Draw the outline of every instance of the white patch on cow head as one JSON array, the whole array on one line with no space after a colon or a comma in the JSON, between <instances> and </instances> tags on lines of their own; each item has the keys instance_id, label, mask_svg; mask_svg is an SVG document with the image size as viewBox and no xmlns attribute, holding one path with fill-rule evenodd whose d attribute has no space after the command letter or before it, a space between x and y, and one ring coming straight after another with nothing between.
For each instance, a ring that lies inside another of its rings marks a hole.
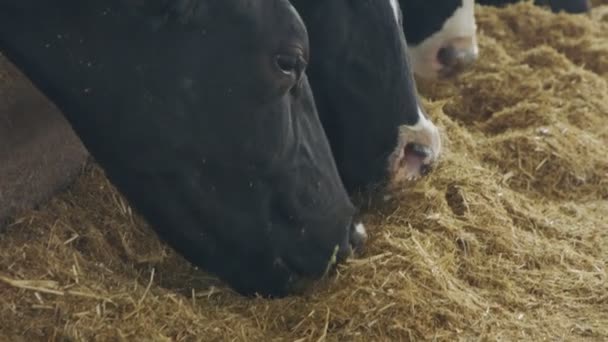
<instances>
[{"instance_id":1,"label":"white patch on cow head","mask_svg":"<svg viewBox=\"0 0 608 342\"><path fill-rule=\"evenodd\" d=\"M365 228L363 224L361 223L357 223L355 226L355 232L358 236L367 238L367 233Z\"/></svg>"},{"instance_id":2,"label":"white patch on cow head","mask_svg":"<svg viewBox=\"0 0 608 342\"><path fill-rule=\"evenodd\" d=\"M354 229L349 233L351 234L350 239L350 243L352 247L355 251L358 250L363 247L368 238L368 234L367 234L365 226L360 222L354 224Z\"/></svg>"},{"instance_id":3,"label":"white patch on cow head","mask_svg":"<svg viewBox=\"0 0 608 342\"><path fill-rule=\"evenodd\" d=\"M401 22L400 21L400 8L399 4L397 0L390 0L390 4L393 10L394 16L397 23Z\"/></svg>"},{"instance_id":4,"label":"white patch on cow head","mask_svg":"<svg viewBox=\"0 0 608 342\"><path fill-rule=\"evenodd\" d=\"M440 30L423 41L416 45L408 45L408 52L414 73L419 76L432 79L440 76L443 67L439 62L437 56L440 49L447 46L452 45L460 51L469 64L477 58L478 52L478 47L476 33L476 25L474 13L474 9L475 5L474 0L462 0L462 5L456 9L452 16L447 19Z\"/></svg>"},{"instance_id":5,"label":"white patch on cow head","mask_svg":"<svg viewBox=\"0 0 608 342\"><path fill-rule=\"evenodd\" d=\"M397 186L404 181L416 179L422 175L423 168L429 167L437 161L441 153L441 140L439 130L433 123L424 113L425 112L418 106L418 121L413 125L403 125L399 127L399 133L397 146L389 158L389 173L391 186ZM411 154L407 146L417 145L422 148L427 154L423 157L419 157Z\"/></svg>"}]
</instances>

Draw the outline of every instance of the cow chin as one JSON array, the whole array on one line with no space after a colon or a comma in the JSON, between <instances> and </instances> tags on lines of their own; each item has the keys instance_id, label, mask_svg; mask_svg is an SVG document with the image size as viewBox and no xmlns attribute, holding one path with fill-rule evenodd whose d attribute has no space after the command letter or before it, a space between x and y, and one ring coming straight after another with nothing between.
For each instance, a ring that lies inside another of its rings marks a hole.
<instances>
[{"instance_id":1,"label":"cow chin","mask_svg":"<svg viewBox=\"0 0 608 342\"><path fill-rule=\"evenodd\" d=\"M395 190L406 182L414 180L427 174L436 163L441 153L441 140L439 130L426 115L420 107L418 107L418 122L413 125L403 125L399 127L398 143L395 149L389 157L389 165L388 169L389 179L388 190Z\"/></svg>"},{"instance_id":2,"label":"cow chin","mask_svg":"<svg viewBox=\"0 0 608 342\"><path fill-rule=\"evenodd\" d=\"M275 257L271 265L262 266L258 272L259 279L275 279L272 284L256 285L241 276L252 270L251 266L247 271L232 273L238 277L238 281L233 283L236 290L243 295L248 296L257 295L268 298L280 298L301 295L312 289L319 280L325 277L335 270L338 265L343 263L350 257L364 246L368 238L364 225L360 221L356 221L350 225L344 240L334 246L332 254L328 258L322 257L313 250L308 250L304 253L298 253L298 247L293 247L294 253L288 253ZM271 274L261 275L269 271Z\"/></svg>"}]
</instances>

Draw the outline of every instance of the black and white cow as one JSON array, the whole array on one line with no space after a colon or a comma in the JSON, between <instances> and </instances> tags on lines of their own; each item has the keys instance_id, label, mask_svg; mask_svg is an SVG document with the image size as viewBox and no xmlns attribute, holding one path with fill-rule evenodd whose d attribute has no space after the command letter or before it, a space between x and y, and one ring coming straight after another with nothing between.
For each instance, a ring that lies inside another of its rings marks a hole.
<instances>
[{"instance_id":1,"label":"black and white cow","mask_svg":"<svg viewBox=\"0 0 608 342\"><path fill-rule=\"evenodd\" d=\"M403 28L408 44L409 53L414 73L420 77L430 79L449 78L465 70L475 62L478 57L479 51L476 34L476 25L474 13L475 2L482 5L501 6L522 1L522 0L462 0L445 0L441 1L421 0L398 0L403 12ZM555 12L564 11L570 13L584 13L589 11L591 7L589 0L534 0L535 5L548 6Z\"/></svg>"},{"instance_id":2,"label":"black and white cow","mask_svg":"<svg viewBox=\"0 0 608 342\"><path fill-rule=\"evenodd\" d=\"M311 52L308 74L321 120L327 134L342 179L349 193L367 192L382 184L382 189L399 187L405 180L416 178L425 173L440 155L441 147L439 131L420 106L407 55L407 46L400 24L401 12L395 0L291 0L307 25L310 38Z\"/></svg>"},{"instance_id":3,"label":"black and white cow","mask_svg":"<svg viewBox=\"0 0 608 342\"><path fill-rule=\"evenodd\" d=\"M408 49L414 73L420 77L429 79L448 78L466 69L477 59L479 52L476 33L476 23L474 15L475 0L446 0L442 1L416 0L399 0L403 15L403 28L408 44Z\"/></svg>"},{"instance_id":4,"label":"black and white cow","mask_svg":"<svg viewBox=\"0 0 608 342\"><path fill-rule=\"evenodd\" d=\"M397 21L398 7L387 1L294 1L305 22L287 0L109 0L89 1L65 0L48 3L31 0L0 0L0 50L60 108L69 122L113 182L165 241L188 259L217 275L243 294L287 295L302 281L322 277L333 257L343 261L365 233L361 225L353 223L354 208L347 194L382 182L393 184L418 175L440 155L440 139L436 128L420 108L408 65L405 40ZM307 64L315 80L314 98L306 76ZM309 36L314 49L309 53ZM315 98L321 111L322 127ZM335 26L339 31L323 31Z\"/></svg>"}]
</instances>

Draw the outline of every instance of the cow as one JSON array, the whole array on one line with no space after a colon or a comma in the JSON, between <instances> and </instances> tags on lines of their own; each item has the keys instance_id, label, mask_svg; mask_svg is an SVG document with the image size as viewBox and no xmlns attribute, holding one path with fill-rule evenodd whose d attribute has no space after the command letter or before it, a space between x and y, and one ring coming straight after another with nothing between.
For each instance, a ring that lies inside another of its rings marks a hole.
<instances>
[{"instance_id":1,"label":"cow","mask_svg":"<svg viewBox=\"0 0 608 342\"><path fill-rule=\"evenodd\" d=\"M306 28L294 8L286 0L258 0L178 1L172 3L62 0L51 3L20 0L0 2L0 49L46 95L60 108L88 150L104 169L109 178L166 242L192 262L217 275L240 293L279 296L288 294L303 281L322 277L332 259L344 260L348 246L354 208L342 184L317 112L305 72L309 51Z\"/></svg>"},{"instance_id":2,"label":"cow","mask_svg":"<svg viewBox=\"0 0 608 342\"><path fill-rule=\"evenodd\" d=\"M31 208L47 200L59 190L68 186L79 173L87 158L87 152L59 110L55 107L22 76L19 71L0 55L0 232L4 225L8 223L8 219L23 210Z\"/></svg>"},{"instance_id":3,"label":"cow","mask_svg":"<svg viewBox=\"0 0 608 342\"><path fill-rule=\"evenodd\" d=\"M401 28L401 10L395 0L339 0L333 1L311 0L291 0L307 25L310 38L311 52L308 74L321 120L328 137L341 177L349 194L381 194L398 188L408 180L417 178L425 174L437 161L441 152L441 139L437 128L420 105L407 54L407 44Z\"/></svg>"},{"instance_id":4,"label":"cow","mask_svg":"<svg viewBox=\"0 0 608 342\"><path fill-rule=\"evenodd\" d=\"M468 69L478 59L479 51L476 34L476 25L474 13L475 0L445 0L440 2L424 0L399 0L403 15L402 25L408 44L408 50L414 73L419 77L426 79L448 79ZM548 6L555 12L564 11L568 13L585 13L590 11L591 7L589 0L535 0L534 3L539 6ZM502 6L522 0L477 0L477 4L493 6Z\"/></svg>"},{"instance_id":5,"label":"cow","mask_svg":"<svg viewBox=\"0 0 608 342\"><path fill-rule=\"evenodd\" d=\"M405 98L395 93L402 86L396 86L400 81L409 82L407 89L413 88L404 71L404 61L392 62L402 52L397 48L383 56L370 56L366 59L358 58L358 65L352 64L347 68L324 68L322 64L328 65L332 55L334 65L339 65L341 60L330 40L324 38L325 33L322 27L328 25L315 17L314 12L324 13L325 22L336 22L320 5L319 1L293 1L297 8L315 27L311 35L317 58L313 58L309 66L314 78L313 89L318 87L317 98L321 99L321 119L330 134L334 155L338 158L338 168L350 193L361 190L362 186L373 187L386 172L399 176L390 178L415 178L426 171L439 154L439 141L438 132L421 109L394 104L398 101L413 104L417 101L410 96ZM6 121L0 121L0 125L6 124L3 145L7 151L20 147L10 142L10 136L24 136L23 131L15 128L9 121L19 121L24 129L43 127L45 132L55 132L66 137L62 144L38 144L44 146L56 145L55 149L43 151L39 149L29 151L41 153L26 153L32 176L26 177L22 174L13 172L16 177L3 177L4 182L0 186L4 191L7 201L0 204L5 210L0 210L0 220L13 212L14 207L25 208L39 202L54 192L58 186L68 183L71 177L64 178L60 175L72 175L82 164L85 152L78 142L73 139L74 134L58 115L52 105L46 104L31 112L37 116L26 120L24 116L7 110L9 116ZM385 132L391 132L403 122L415 120L417 114L422 115L425 129L415 134L419 139L412 139L405 151L411 156L407 159L414 164L407 173L394 165L398 163L397 153L393 153L393 166L379 164L376 156L380 154L388 155L388 151L394 144L395 139ZM389 25L346 26L362 32L347 33L364 37L380 34L382 38L387 37L381 30L391 30L392 18L374 9L370 15L390 21ZM388 46L400 46L390 42L386 44L378 40L371 44L361 45L362 39L347 43L353 45L343 49L342 54L357 56ZM324 89L326 81L338 80L346 74L356 75L356 68L367 70L368 77L336 84L338 91ZM23 164L9 158L6 152L3 165L11 170L0 170L5 174ZM341 117L338 128L356 124L349 137L340 141L339 135L348 130L336 129L337 117ZM354 104L349 95L340 105L339 95L344 97L344 91L367 95L358 98L359 104ZM336 18L352 10L343 3L338 3L333 9ZM391 12L396 20L401 21L399 6L395 1L391 1ZM38 191L25 191L25 179L40 179L39 184L29 184ZM36 97L35 90L30 86L26 90L22 86L20 96ZM14 193L37 194L41 196L23 196L22 200L14 200ZM34 136L31 131L28 137L32 140L48 138L47 135ZM73 155L79 159L62 164L58 163L66 160L66 152L68 157ZM432 147L416 144L416 140L431 142ZM329 109L329 105L340 109L337 115ZM354 144L360 144L359 149L343 147ZM377 120L377 112L383 112L383 120ZM375 125L385 125L374 130L366 130ZM25 83L21 78L9 82ZM344 43L346 37L336 37ZM389 78L383 75L395 71ZM357 16L368 16L360 11ZM361 141L360 136L371 138ZM387 36L395 36L392 30ZM48 125L51 119L56 124ZM384 73L377 73L382 67ZM368 24L375 21L367 19ZM329 100L339 104L331 104ZM419 164L420 159L426 160ZM370 92L376 93L373 97Z\"/></svg>"},{"instance_id":6,"label":"cow","mask_svg":"<svg viewBox=\"0 0 608 342\"><path fill-rule=\"evenodd\" d=\"M0 1L0 48L61 110L110 179L158 233L160 237L189 260L220 277L240 293L283 296L293 292L301 284L324 275L331 260L342 261L351 253L350 245L358 246L365 238L364 226L353 220L354 207L347 194L387 179L389 184L420 175L436 160L440 150L439 132L419 105L406 54L406 43L398 23L400 11L387 0L378 0L371 8L367 1L352 1L333 7L318 2L293 2L300 14L285 0L186 0L169 3L162 1L97 1L93 3L64 0L52 6L30 1ZM319 48L317 54L309 53L309 34L316 47L324 47L323 30L308 32L307 27L330 27L335 18L345 18L346 34L334 36L331 40L355 56L343 70L324 69L321 61L337 64L342 56ZM365 39L378 42L374 49L362 49ZM315 73L316 87L308 85L307 72ZM323 79L334 86L323 93ZM389 51L379 55L373 51L384 46ZM319 20L314 14L333 13ZM381 76L390 72L392 76L384 81ZM323 107L320 121L316 109ZM332 81L336 77L352 83ZM360 146L370 149L357 153Z\"/></svg>"},{"instance_id":7,"label":"cow","mask_svg":"<svg viewBox=\"0 0 608 342\"><path fill-rule=\"evenodd\" d=\"M475 0L446 0L442 2L422 0L399 0L403 15L402 25L408 44L408 50L414 73L421 78L430 79L448 79L469 68L478 58L479 50L476 33L476 23L474 15Z\"/></svg>"}]
</instances>

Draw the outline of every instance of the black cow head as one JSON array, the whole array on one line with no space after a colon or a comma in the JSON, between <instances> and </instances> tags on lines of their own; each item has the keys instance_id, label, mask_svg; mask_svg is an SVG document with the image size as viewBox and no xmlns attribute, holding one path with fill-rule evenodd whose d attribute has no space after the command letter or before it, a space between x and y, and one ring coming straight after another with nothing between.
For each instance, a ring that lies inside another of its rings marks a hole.
<instances>
[{"instance_id":1,"label":"black cow head","mask_svg":"<svg viewBox=\"0 0 608 342\"><path fill-rule=\"evenodd\" d=\"M319 119L305 72L309 57L308 34L298 14L286 0L275 0L101 1L66 0L47 2L22 0L0 2L0 48L64 113L91 153L105 170L111 180L169 244L194 263L216 274L244 294L286 295L302 279L316 279L323 275L333 258L342 259L347 255L353 208L340 179Z\"/></svg>"}]
</instances>

